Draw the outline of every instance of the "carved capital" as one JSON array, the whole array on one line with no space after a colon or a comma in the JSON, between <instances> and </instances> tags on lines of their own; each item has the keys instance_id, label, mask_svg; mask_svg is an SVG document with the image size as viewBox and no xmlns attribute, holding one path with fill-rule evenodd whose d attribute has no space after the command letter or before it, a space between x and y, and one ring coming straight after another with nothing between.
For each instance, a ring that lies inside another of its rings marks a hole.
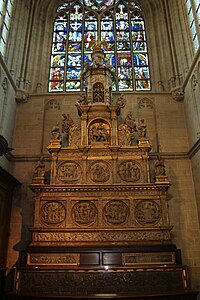
<instances>
[{"instance_id":1,"label":"carved capital","mask_svg":"<svg viewBox=\"0 0 200 300\"><path fill-rule=\"evenodd\" d=\"M29 94L26 90L22 89L17 89L15 97L17 103L24 103L28 102L29 96Z\"/></svg>"},{"instance_id":2,"label":"carved capital","mask_svg":"<svg viewBox=\"0 0 200 300\"><path fill-rule=\"evenodd\" d=\"M172 91L172 98L177 101L183 101L185 93L186 92L182 89L184 88L179 87L173 90Z\"/></svg>"}]
</instances>

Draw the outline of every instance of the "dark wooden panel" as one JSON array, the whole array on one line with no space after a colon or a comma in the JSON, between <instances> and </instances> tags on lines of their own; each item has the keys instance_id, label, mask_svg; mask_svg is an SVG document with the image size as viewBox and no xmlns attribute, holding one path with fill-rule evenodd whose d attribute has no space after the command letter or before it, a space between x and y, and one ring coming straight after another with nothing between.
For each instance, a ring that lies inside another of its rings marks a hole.
<instances>
[{"instance_id":1,"label":"dark wooden panel","mask_svg":"<svg viewBox=\"0 0 200 300\"><path fill-rule=\"evenodd\" d=\"M99 265L100 263L100 253L81 253L80 256L80 265Z\"/></svg>"},{"instance_id":2,"label":"dark wooden panel","mask_svg":"<svg viewBox=\"0 0 200 300\"><path fill-rule=\"evenodd\" d=\"M114 253L110 252L112 253L102 253L103 261L103 265L122 265L122 254L120 253Z\"/></svg>"}]
</instances>

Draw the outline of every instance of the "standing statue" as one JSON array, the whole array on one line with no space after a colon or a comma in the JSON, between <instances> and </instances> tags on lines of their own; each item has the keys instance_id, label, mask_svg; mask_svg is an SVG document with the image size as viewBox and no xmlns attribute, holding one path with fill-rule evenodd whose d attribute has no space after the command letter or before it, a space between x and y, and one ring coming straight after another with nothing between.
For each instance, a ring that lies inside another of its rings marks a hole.
<instances>
[{"instance_id":1,"label":"standing statue","mask_svg":"<svg viewBox=\"0 0 200 300\"><path fill-rule=\"evenodd\" d=\"M62 114L62 132L65 133L65 138L68 138L69 134L70 128L74 123L72 119L69 114L65 115L67 114Z\"/></svg>"},{"instance_id":2,"label":"standing statue","mask_svg":"<svg viewBox=\"0 0 200 300\"><path fill-rule=\"evenodd\" d=\"M133 117L132 112L129 112L125 119L125 122L124 123L128 128L130 132L130 136L131 140L134 140L135 137L134 134L137 130L137 125L136 127L135 119Z\"/></svg>"},{"instance_id":3,"label":"standing statue","mask_svg":"<svg viewBox=\"0 0 200 300\"><path fill-rule=\"evenodd\" d=\"M145 120L143 119L141 119L138 126L138 139L146 138L146 127L147 127L145 123Z\"/></svg>"},{"instance_id":4,"label":"standing statue","mask_svg":"<svg viewBox=\"0 0 200 300\"><path fill-rule=\"evenodd\" d=\"M60 123L57 123L57 125L53 126L52 131L51 129L52 138L55 139L60 139L61 138L60 129L58 125Z\"/></svg>"},{"instance_id":5,"label":"standing statue","mask_svg":"<svg viewBox=\"0 0 200 300\"><path fill-rule=\"evenodd\" d=\"M121 108L124 108L126 104L126 100L124 98L124 94L122 93L117 100L116 104Z\"/></svg>"},{"instance_id":6,"label":"standing statue","mask_svg":"<svg viewBox=\"0 0 200 300\"><path fill-rule=\"evenodd\" d=\"M156 162L155 165L155 176L166 176L166 171L164 161L159 158Z\"/></svg>"},{"instance_id":7,"label":"standing statue","mask_svg":"<svg viewBox=\"0 0 200 300\"><path fill-rule=\"evenodd\" d=\"M39 162L38 160L35 166L35 169L33 174L33 178L38 177L44 177L45 173L45 169L44 158L42 157L40 157Z\"/></svg>"}]
</instances>

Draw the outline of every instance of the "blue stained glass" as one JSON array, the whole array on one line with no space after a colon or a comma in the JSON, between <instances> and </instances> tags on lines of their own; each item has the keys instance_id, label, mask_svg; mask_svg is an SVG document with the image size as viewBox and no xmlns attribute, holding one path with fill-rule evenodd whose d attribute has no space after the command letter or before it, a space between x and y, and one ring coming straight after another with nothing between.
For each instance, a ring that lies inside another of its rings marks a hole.
<instances>
[{"instance_id":1,"label":"blue stained glass","mask_svg":"<svg viewBox=\"0 0 200 300\"><path fill-rule=\"evenodd\" d=\"M80 79L81 69L82 68L68 68L67 71L67 77L68 79L72 79L75 80Z\"/></svg>"},{"instance_id":2,"label":"blue stained glass","mask_svg":"<svg viewBox=\"0 0 200 300\"><path fill-rule=\"evenodd\" d=\"M59 31L61 32L55 32L53 38L53 42L65 42L66 40L66 32L65 32Z\"/></svg>"},{"instance_id":3,"label":"blue stained glass","mask_svg":"<svg viewBox=\"0 0 200 300\"><path fill-rule=\"evenodd\" d=\"M80 43L76 42L74 43L69 43L68 47L68 51L71 52L80 52L81 50L81 43L79 42Z\"/></svg>"},{"instance_id":4,"label":"blue stained glass","mask_svg":"<svg viewBox=\"0 0 200 300\"><path fill-rule=\"evenodd\" d=\"M71 55L69 53L68 58L68 66L81 66L81 55L75 55L77 54Z\"/></svg>"},{"instance_id":5,"label":"blue stained glass","mask_svg":"<svg viewBox=\"0 0 200 300\"><path fill-rule=\"evenodd\" d=\"M129 41L129 32L121 31L117 31L116 35L117 39L117 41L124 41L122 40L126 41Z\"/></svg>"},{"instance_id":6,"label":"blue stained glass","mask_svg":"<svg viewBox=\"0 0 200 300\"><path fill-rule=\"evenodd\" d=\"M135 78L140 79L148 79L150 76L149 72L149 68L147 67L140 67L142 68L138 67L135 67Z\"/></svg>"},{"instance_id":7,"label":"blue stained glass","mask_svg":"<svg viewBox=\"0 0 200 300\"><path fill-rule=\"evenodd\" d=\"M125 50L130 50L130 42L117 42L117 51L125 51L123 50L127 51Z\"/></svg>"},{"instance_id":8,"label":"blue stained glass","mask_svg":"<svg viewBox=\"0 0 200 300\"><path fill-rule=\"evenodd\" d=\"M133 42L133 51L144 52L142 51L147 51L147 47L145 42L139 42L135 41L137 42Z\"/></svg>"},{"instance_id":9,"label":"blue stained glass","mask_svg":"<svg viewBox=\"0 0 200 300\"><path fill-rule=\"evenodd\" d=\"M92 65L92 59L91 54L87 54L89 55L84 55L84 64L86 61L89 62L90 65Z\"/></svg>"},{"instance_id":10,"label":"blue stained glass","mask_svg":"<svg viewBox=\"0 0 200 300\"><path fill-rule=\"evenodd\" d=\"M147 54L143 54L139 53L140 54L134 54L134 64L135 66L139 66L148 65L148 59Z\"/></svg>"},{"instance_id":11,"label":"blue stained glass","mask_svg":"<svg viewBox=\"0 0 200 300\"><path fill-rule=\"evenodd\" d=\"M144 21L138 20L136 21L131 21L131 30L137 31L140 30L144 30Z\"/></svg>"},{"instance_id":12,"label":"blue stained glass","mask_svg":"<svg viewBox=\"0 0 200 300\"><path fill-rule=\"evenodd\" d=\"M114 32L110 31L102 31L101 34L101 39L106 41L109 42L114 42Z\"/></svg>"},{"instance_id":13,"label":"blue stained glass","mask_svg":"<svg viewBox=\"0 0 200 300\"><path fill-rule=\"evenodd\" d=\"M85 86L82 83L81 72L84 68L84 63L87 62L92 66L92 60L91 56L95 42L100 36L100 40L106 42L101 46L106 56L105 61L105 65L109 65L116 76L117 81L113 83L112 89L115 91L129 91L135 89L136 91L149 90L151 87L145 28L145 24L142 15L142 10L139 4L131 0L68 0L57 9L57 15L55 19L51 57L50 65L51 65L49 80L49 91L63 91L64 87L66 91L79 91ZM98 13L93 11L98 9Z\"/></svg>"},{"instance_id":14,"label":"blue stained glass","mask_svg":"<svg viewBox=\"0 0 200 300\"><path fill-rule=\"evenodd\" d=\"M85 31L94 31L92 30L96 31L97 29L97 21L85 21Z\"/></svg>"},{"instance_id":15,"label":"blue stained glass","mask_svg":"<svg viewBox=\"0 0 200 300\"><path fill-rule=\"evenodd\" d=\"M132 62L131 61L131 55L129 54L118 54L118 65L123 66L131 66Z\"/></svg>"},{"instance_id":16,"label":"blue stained glass","mask_svg":"<svg viewBox=\"0 0 200 300\"><path fill-rule=\"evenodd\" d=\"M131 80L119 80L119 84L118 82L119 86L119 90L132 90L133 88Z\"/></svg>"},{"instance_id":17,"label":"blue stained glass","mask_svg":"<svg viewBox=\"0 0 200 300\"><path fill-rule=\"evenodd\" d=\"M145 41L145 32L143 31L138 31L136 32L132 31L132 37L133 41Z\"/></svg>"},{"instance_id":18,"label":"blue stained glass","mask_svg":"<svg viewBox=\"0 0 200 300\"><path fill-rule=\"evenodd\" d=\"M110 63L110 65L114 67L115 65L115 55L113 54L106 54L105 61Z\"/></svg>"},{"instance_id":19,"label":"blue stained glass","mask_svg":"<svg viewBox=\"0 0 200 300\"><path fill-rule=\"evenodd\" d=\"M121 67L119 68L118 69L118 78L122 80L125 79L131 79L132 77L132 68L126 67Z\"/></svg>"},{"instance_id":20,"label":"blue stained glass","mask_svg":"<svg viewBox=\"0 0 200 300\"><path fill-rule=\"evenodd\" d=\"M51 66L54 67L63 67L65 64L65 56L63 55L52 55L51 58Z\"/></svg>"},{"instance_id":21,"label":"blue stained glass","mask_svg":"<svg viewBox=\"0 0 200 300\"><path fill-rule=\"evenodd\" d=\"M82 40L82 33L81 32L77 32L73 31L75 32L70 31L69 34L69 41L76 42L81 42Z\"/></svg>"},{"instance_id":22,"label":"blue stained glass","mask_svg":"<svg viewBox=\"0 0 200 300\"><path fill-rule=\"evenodd\" d=\"M66 45L64 41L63 43L57 43L53 44L52 51L53 54L61 53L65 53L66 49Z\"/></svg>"},{"instance_id":23,"label":"blue stained glass","mask_svg":"<svg viewBox=\"0 0 200 300\"><path fill-rule=\"evenodd\" d=\"M136 80L136 90L150 90L150 81L148 80Z\"/></svg>"},{"instance_id":24,"label":"blue stained glass","mask_svg":"<svg viewBox=\"0 0 200 300\"><path fill-rule=\"evenodd\" d=\"M70 30L77 31L82 31L82 22L79 22L75 20L76 21L71 21L70 24Z\"/></svg>"},{"instance_id":25,"label":"blue stained glass","mask_svg":"<svg viewBox=\"0 0 200 300\"><path fill-rule=\"evenodd\" d=\"M81 85L80 81L67 81L66 84L66 90L74 90L79 91L81 86Z\"/></svg>"},{"instance_id":26,"label":"blue stained glass","mask_svg":"<svg viewBox=\"0 0 200 300\"><path fill-rule=\"evenodd\" d=\"M109 30L107 31L111 30L114 30L114 22L110 20L106 20L106 19L102 21L101 24L101 30Z\"/></svg>"},{"instance_id":27,"label":"blue stained glass","mask_svg":"<svg viewBox=\"0 0 200 300\"><path fill-rule=\"evenodd\" d=\"M116 29L119 30L123 30L121 31L125 30L129 30L129 23L127 21L121 20L119 21L117 21L116 24Z\"/></svg>"},{"instance_id":28,"label":"blue stained glass","mask_svg":"<svg viewBox=\"0 0 200 300\"><path fill-rule=\"evenodd\" d=\"M114 45L115 47L114 43L107 42L106 44L102 46L102 49L105 51L113 51L114 49Z\"/></svg>"},{"instance_id":29,"label":"blue stained glass","mask_svg":"<svg viewBox=\"0 0 200 300\"><path fill-rule=\"evenodd\" d=\"M54 27L54 29L56 32L61 31L66 31L67 29L67 23L65 22L60 23L62 22L55 22Z\"/></svg>"}]
</instances>

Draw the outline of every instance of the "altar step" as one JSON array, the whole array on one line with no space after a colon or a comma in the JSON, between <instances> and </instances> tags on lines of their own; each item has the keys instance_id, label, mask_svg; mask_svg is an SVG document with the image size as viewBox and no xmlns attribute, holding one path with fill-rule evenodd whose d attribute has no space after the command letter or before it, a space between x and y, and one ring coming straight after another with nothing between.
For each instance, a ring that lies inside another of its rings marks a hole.
<instances>
[{"instance_id":1,"label":"altar step","mask_svg":"<svg viewBox=\"0 0 200 300\"><path fill-rule=\"evenodd\" d=\"M122 295L104 294L98 295L100 294L90 295L79 295L57 296L39 296L23 295L19 295L11 293L6 295L5 300L66 300L85 299L106 300L112 299L129 300L161 300L196 300L197 298L198 292L190 290L182 292L174 293L147 294L149 295L142 294L138 295Z\"/></svg>"}]
</instances>

